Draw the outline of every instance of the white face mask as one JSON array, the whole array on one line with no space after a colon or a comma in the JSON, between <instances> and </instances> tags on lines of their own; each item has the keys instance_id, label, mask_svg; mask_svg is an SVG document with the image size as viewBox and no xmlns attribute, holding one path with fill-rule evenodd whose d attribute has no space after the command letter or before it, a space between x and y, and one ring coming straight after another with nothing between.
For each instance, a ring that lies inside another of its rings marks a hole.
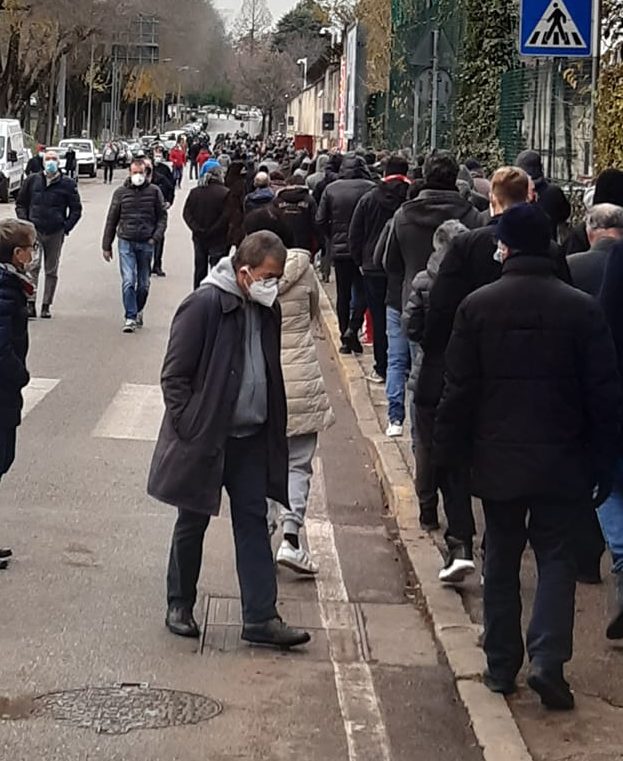
<instances>
[{"instance_id":1,"label":"white face mask","mask_svg":"<svg viewBox=\"0 0 623 761\"><path fill-rule=\"evenodd\" d=\"M145 175L141 173L131 174L131 183L136 187L140 187L145 183L146 179Z\"/></svg>"},{"instance_id":2,"label":"white face mask","mask_svg":"<svg viewBox=\"0 0 623 761\"><path fill-rule=\"evenodd\" d=\"M253 280L248 287L248 291L249 299L265 307L272 307L278 296L278 279L275 277L261 280ZM252 277L248 269L246 271L250 278Z\"/></svg>"},{"instance_id":3,"label":"white face mask","mask_svg":"<svg viewBox=\"0 0 623 761\"><path fill-rule=\"evenodd\" d=\"M505 252L504 253L498 245L498 247L493 256L494 261L501 263L503 263L504 259L503 257Z\"/></svg>"}]
</instances>

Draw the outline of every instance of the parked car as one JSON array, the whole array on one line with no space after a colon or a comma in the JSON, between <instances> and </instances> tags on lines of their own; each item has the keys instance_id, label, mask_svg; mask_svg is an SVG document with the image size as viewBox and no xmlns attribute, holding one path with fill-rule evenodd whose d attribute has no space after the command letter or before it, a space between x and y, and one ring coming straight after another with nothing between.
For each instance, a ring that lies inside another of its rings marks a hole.
<instances>
[{"instance_id":1,"label":"parked car","mask_svg":"<svg viewBox=\"0 0 623 761\"><path fill-rule=\"evenodd\" d=\"M75 148L79 175L84 174L92 178L96 177L98 168L95 145L93 140L81 138L62 139L59 143L59 148L68 148L70 144Z\"/></svg>"},{"instance_id":2,"label":"parked car","mask_svg":"<svg viewBox=\"0 0 623 761\"><path fill-rule=\"evenodd\" d=\"M25 164L27 160L23 133L19 121L11 119L0 119L0 202L7 203L10 197L18 192L23 182Z\"/></svg>"}]
</instances>

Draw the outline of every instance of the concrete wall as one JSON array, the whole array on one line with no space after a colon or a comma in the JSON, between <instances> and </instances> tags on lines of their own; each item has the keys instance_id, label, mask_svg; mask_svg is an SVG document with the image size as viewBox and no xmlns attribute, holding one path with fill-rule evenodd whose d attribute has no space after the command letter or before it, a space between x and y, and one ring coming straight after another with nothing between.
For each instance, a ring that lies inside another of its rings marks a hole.
<instances>
[{"instance_id":1,"label":"concrete wall","mask_svg":"<svg viewBox=\"0 0 623 761\"><path fill-rule=\"evenodd\" d=\"M287 126L287 132L289 136L302 135L311 135L314 139L314 149L329 148L336 146L338 142L338 134L340 87L340 67L336 66L328 69L323 77L307 87L304 91L290 101L287 111L287 117L293 118L293 124ZM335 116L335 129L330 132L322 131L322 115L326 112L333 112Z\"/></svg>"}]
</instances>

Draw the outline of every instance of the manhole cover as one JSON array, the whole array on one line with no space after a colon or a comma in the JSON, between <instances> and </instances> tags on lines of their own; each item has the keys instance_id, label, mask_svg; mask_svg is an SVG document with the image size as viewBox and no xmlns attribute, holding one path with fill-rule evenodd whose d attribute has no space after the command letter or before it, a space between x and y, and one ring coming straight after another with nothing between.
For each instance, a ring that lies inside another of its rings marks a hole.
<instances>
[{"instance_id":1,"label":"manhole cover","mask_svg":"<svg viewBox=\"0 0 623 761\"><path fill-rule=\"evenodd\" d=\"M149 687L145 684L120 684L109 687L97 687L55 692L39 696L33 700L31 717L52 719L59 722L65 722L77 727L93 729L97 732L108 734L124 734L136 729L154 729L199 723L217 716L222 710L222 705L217 701L206 696L180 691Z\"/></svg>"}]
</instances>

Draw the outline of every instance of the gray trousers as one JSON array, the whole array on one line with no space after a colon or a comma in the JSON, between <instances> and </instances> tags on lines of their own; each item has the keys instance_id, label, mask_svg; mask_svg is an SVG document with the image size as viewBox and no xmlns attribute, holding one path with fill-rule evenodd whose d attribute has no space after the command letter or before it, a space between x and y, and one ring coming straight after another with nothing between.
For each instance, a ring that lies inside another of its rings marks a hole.
<instances>
[{"instance_id":1,"label":"gray trousers","mask_svg":"<svg viewBox=\"0 0 623 761\"><path fill-rule=\"evenodd\" d=\"M288 437L289 459L289 493L290 509L286 510L273 500L269 500L269 524L275 522L276 516L280 512L280 519L284 533L298 535L304 523L313 469L312 464L317 446L318 433Z\"/></svg>"},{"instance_id":2,"label":"gray trousers","mask_svg":"<svg viewBox=\"0 0 623 761\"><path fill-rule=\"evenodd\" d=\"M58 273L63 242L66 234L62 230L51 234L38 233L39 243L41 247L41 257L37 266L31 270L31 278L35 288L35 292L32 297L33 302L35 300L38 289L39 274L43 262L45 274L45 280L43 298L43 304L52 305L58 281Z\"/></svg>"}]
</instances>

